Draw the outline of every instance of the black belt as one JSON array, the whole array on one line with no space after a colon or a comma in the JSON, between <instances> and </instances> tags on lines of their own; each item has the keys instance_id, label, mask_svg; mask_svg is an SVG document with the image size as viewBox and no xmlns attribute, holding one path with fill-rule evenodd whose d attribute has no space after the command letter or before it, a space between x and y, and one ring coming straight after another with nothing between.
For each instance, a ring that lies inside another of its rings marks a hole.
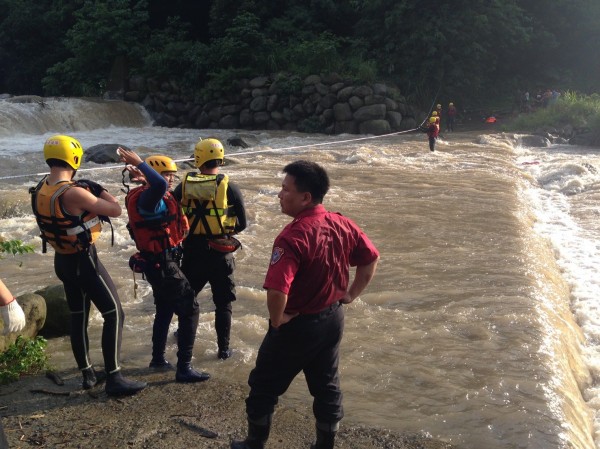
<instances>
[{"instance_id":1,"label":"black belt","mask_svg":"<svg viewBox=\"0 0 600 449\"><path fill-rule=\"evenodd\" d=\"M301 314L295 317L294 320L299 319L308 319L306 320L314 319L318 319L323 318L331 314L341 307L342 304L341 301L337 301L326 308L317 313L305 314Z\"/></svg>"}]
</instances>

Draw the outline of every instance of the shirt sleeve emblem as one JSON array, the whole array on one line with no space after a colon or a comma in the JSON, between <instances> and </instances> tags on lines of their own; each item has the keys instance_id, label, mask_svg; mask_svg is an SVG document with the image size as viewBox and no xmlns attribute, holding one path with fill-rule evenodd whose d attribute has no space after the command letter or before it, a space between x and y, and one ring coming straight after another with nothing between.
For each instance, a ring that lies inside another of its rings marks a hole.
<instances>
[{"instance_id":1,"label":"shirt sleeve emblem","mask_svg":"<svg viewBox=\"0 0 600 449\"><path fill-rule=\"evenodd\" d=\"M279 247L274 247L273 250L270 265L274 265L275 264L280 260L284 253L284 249Z\"/></svg>"}]
</instances>

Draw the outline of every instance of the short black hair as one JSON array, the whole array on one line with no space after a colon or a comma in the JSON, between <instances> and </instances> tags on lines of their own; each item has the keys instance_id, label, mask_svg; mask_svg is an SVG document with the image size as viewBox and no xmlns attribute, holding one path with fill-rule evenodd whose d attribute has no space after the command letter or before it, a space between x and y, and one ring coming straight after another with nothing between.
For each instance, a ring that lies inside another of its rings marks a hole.
<instances>
[{"instance_id":1,"label":"short black hair","mask_svg":"<svg viewBox=\"0 0 600 449\"><path fill-rule=\"evenodd\" d=\"M314 162L303 160L299 160L289 164L284 167L283 172L294 177L294 183L299 192L310 192L315 203L321 203L329 188L330 184L328 174L324 168Z\"/></svg>"},{"instance_id":2,"label":"short black hair","mask_svg":"<svg viewBox=\"0 0 600 449\"><path fill-rule=\"evenodd\" d=\"M57 167L68 168L73 169L71 165L67 162L59 159L53 158L48 158L50 159L46 159L46 162L49 167Z\"/></svg>"},{"instance_id":3,"label":"short black hair","mask_svg":"<svg viewBox=\"0 0 600 449\"><path fill-rule=\"evenodd\" d=\"M221 164L221 160L219 159L213 159L205 162L203 165L206 168L212 169L213 168L219 167Z\"/></svg>"}]
</instances>

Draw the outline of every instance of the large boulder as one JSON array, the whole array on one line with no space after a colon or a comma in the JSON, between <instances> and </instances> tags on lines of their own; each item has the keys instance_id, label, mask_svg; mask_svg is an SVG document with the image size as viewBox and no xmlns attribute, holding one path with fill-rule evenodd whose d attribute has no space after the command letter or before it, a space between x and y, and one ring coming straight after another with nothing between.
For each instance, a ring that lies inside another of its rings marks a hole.
<instances>
[{"instance_id":1,"label":"large boulder","mask_svg":"<svg viewBox=\"0 0 600 449\"><path fill-rule=\"evenodd\" d=\"M231 146L246 148L250 147L257 146L259 142L256 136L249 134L237 134L227 139L227 144Z\"/></svg>"},{"instance_id":2,"label":"large boulder","mask_svg":"<svg viewBox=\"0 0 600 449\"><path fill-rule=\"evenodd\" d=\"M338 103L333 106L334 115L336 122L342 122L351 121L353 117L352 116L352 111L350 105L347 103Z\"/></svg>"},{"instance_id":3,"label":"large boulder","mask_svg":"<svg viewBox=\"0 0 600 449\"><path fill-rule=\"evenodd\" d=\"M402 120L403 118L401 113L393 111L388 111L386 115L386 118L390 125L390 127L394 130L399 130L401 126Z\"/></svg>"},{"instance_id":4,"label":"large boulder","mask_svg":"<svg viewBox=\"0 0 600 449\"><path fill-rule=\"evenodd\" d=\"M399 130L412 130L417 128L417 123L414 117L403 117L402 121L401 122Z\"/></svg>"},{"instance_id":5,"label":"large boulder","mask_svg":"<svg viewBox=\"0 0 600 449\"><path fill-rule=\"evenodd\" d=\"M99 144L89 148L84 151L85 162L93 162L101 164L110 163L119 163L120 161L119 157L116 152L116 151L119 146L125 149L129 150L129 148L123 145L117 144Z\"/></svg>"},{"instance_id":6,"label":"large boulder","mask_svg":"<svg viewBox=\"0 0 600 449\"><path fill-rule=\"evenodd\" d=\"M36 337L44 325L46 319L47 307L43 297L36 294L28 293L17 297L17 300L24 312L26 321L24 329L19 332L10 333L6 335L0 334L0 352L4 352L11 344L15 342L18 336L23 336L28 338L32 338ZM0 320L3 329L5 324Z\"/></svg>"},{"instance_id":7,"label":"large boulder","mask_svg":"<svg viewBox=\"0 0 600 449\"><path fill-rule=\"evenodd\" d=\"M37 291L36 294L44 298L47 310L45 323L39 334L47 338L51 338L68 335L70 334L70 321L71 315L67 303L64 288L62 284L56 284Z\"/></svg>"},{"instance_id":8,"label":"large boulder","mask_svg":"<svg viewBox=\"0 0 600 449\"><path fill-rule=\"evenodd\" d=\"M385 105L381 104L371 104L373 105L364 106L355 111L353 115L356 120L360 122L375 120L380 120L385 118L386 113L386 109Z\"/></svg>"},{"instance_id":9,"label":"large boulder","mask_svg":"<svg viewBox=\"0 0 600 449\"><path fill-rule=\"evenodd\" d=\"M360 134L365 134L382 135L390 133L391 129L389 124L387 120L379 119L374 120L368 120L363 122L359 124L359 130Z\"/></svg>"},{"instance_id":10,"label":"large boulder","mask_svg":"<svg viewBox=\"0 0 600 449\"><path fill-rule=\"evenodd\" d=\"M523 147L550 147L550 142L548 138L544 136L534 135L525 135L518 138L518 143Z\"/></svg>"}]
</instances>

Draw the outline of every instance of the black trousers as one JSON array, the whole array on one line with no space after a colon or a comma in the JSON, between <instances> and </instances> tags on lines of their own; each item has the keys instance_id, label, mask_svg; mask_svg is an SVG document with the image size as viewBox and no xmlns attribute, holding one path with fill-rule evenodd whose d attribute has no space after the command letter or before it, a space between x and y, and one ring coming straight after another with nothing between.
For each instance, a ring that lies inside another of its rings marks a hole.
<instances>
[{"instance_id":1,"label":"black trousers","mask_svg":"<svg viewBox=\"0 0 600 449\"><path fill-rule=\"evenodd\" d=\"M235 279L234 280L235 260L233 253L222 253L208 247L206 239L201 236L190 236L184 241L183 250L182 270L189 281L196 295L209 283L211 288L213 302L215 306L215 327L217 335L218 350L225 350L229 349L232 316L232 302L236 300Z\"/></svg>"},{"instance_id":2,"label":"black trousers","mask_svg":"<svg viewBox=\"0 0 600 449\"><path fill-rule=\"evenodd\" d=\"M324 423L337 423L343 418L342 395L340 388L338 368L339 364L339 348L343 333L344 323L344 312L342 306L337 303L322 313L311 315L299 315L277 329L270 327L259 349L255 368L251 371L248 382L251 389L246 402L246 409L249 419L258 420L263 416L272 414L280 396L284 393L298 373L303 370L310 393L313 397L313 412L317 421Z\"/></svg>"},{"instance_id":3,"label":"black trousers","mask_svg":"<svg viewBox=\"0 0 600 449\"><path fill-rule=\"evenodd\" d=\"M80 370L91 367L92 363L89 356L89 349L88 326L91 303L95 305L102 315L104 321L102 333L102 350L106 372L113 373L120 369L119 363L124 313L114 283L105 268L97 257L96 249L93 245L86 251L68 255L56 253L54 261L56 275L63 282L68 306L71 312L71 345L77 365Z\"/></svg>"},{"instance_id":4,"label":"black trousers","mask_svg":"<svg viewBox=\"0 0 600 449\"><path fill-rule=\"evenodd\" d=\"M428 139L429 141L429 145L430 151L435 151L435 146L437 138L435 137L431 137L431 135Z\"/></svg>"},{"instance_id":5,"label":"black trousers","mask_svg":"<svg viewBox=\"0 0 600 449\"><path fill-rule=\"evenodd\" d=\"M195 298L195 294L187 279L180 268L178 260L167 256L156 256L146 254L142 256L149 262L144 272L146 279L152 287L156 312L153 325L152 348L152 358L158 358L164 355L170 324L174 314L178 316L178 330L177 334L178 342L178 364L182 366L191 362L196 333L199 319L199 305Z\"/></svg>"}]
</instances>

